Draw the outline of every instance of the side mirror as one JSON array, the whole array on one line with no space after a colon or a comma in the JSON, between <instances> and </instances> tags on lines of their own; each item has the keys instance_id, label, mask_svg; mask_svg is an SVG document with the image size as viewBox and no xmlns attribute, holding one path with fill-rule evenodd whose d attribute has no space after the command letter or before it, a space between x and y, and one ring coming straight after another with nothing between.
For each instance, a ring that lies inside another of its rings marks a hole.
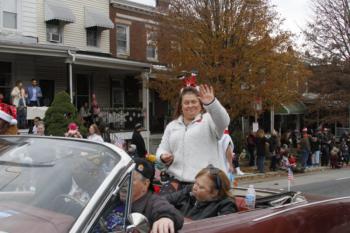
<instances>
[{"instance_id":1,"label":"side mirror","mask_svg":"<svg viewBox=\"0 0 350 233\"><path fill-rule=\"evenodd\" d=\"M127 228L126 231L128 233L148 233L150 229L149 223L146 217L143 215L139 213L132 213L128 215L128 220L130 224Z\"/></svg>"}]
</instances>

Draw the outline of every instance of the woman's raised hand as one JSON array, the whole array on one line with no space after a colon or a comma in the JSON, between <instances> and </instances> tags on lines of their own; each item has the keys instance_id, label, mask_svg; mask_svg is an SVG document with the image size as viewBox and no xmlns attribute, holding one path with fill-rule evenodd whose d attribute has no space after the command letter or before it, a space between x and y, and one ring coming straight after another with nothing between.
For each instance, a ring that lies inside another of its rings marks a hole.
<instances>
[{"instance_id":1,"label":"woman's raised hand","mask_svg":"<svg viewBox=\"0 0 350 233\"><path fill-rule=\"evenodd\" d=\"M214 95L214 91L212 86L209 86L205 84L204 85L200 85L199 98L201 102L205 105L209 104L214 101L215 97Z\"/></svg>"}]
</instances>

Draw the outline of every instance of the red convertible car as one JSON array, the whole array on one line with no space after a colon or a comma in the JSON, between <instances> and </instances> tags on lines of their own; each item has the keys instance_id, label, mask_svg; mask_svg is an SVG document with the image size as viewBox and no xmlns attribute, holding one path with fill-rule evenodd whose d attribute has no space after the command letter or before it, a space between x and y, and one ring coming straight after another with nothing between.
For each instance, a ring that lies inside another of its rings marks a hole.
<instances>
[{"instance_id":1,"label":"red convertible car","mask_svg":"<svg viewBox=\"0 0 350 233\"><path fill-rule=\"evenodd\" d=\"M95 233L98 226L103 226L104 218L113 205L119 201L120 188L127 189L127 195L124 212L119 220L117 232L148 232L147 219L139 214L129 213L132 188L130 180L134 165L133 160L123 151L112 144L104 143L97 143L81 139L73 139L49 137L17 136L0 136L0 232L15 233ZM256 232L263 233L286 233L290 232L317 233L350 233L350 197L328 199L295 192L276 192L268 190L256 190L257 194L256 206L255 210L247 210L244 203L245 189L238 188L232 190L236 196L236 202L240 211L232 214L185 223L181 232L250 233ZM98 232L109 232L106 228L100 227Z\"/></svg>"}]
</instances>

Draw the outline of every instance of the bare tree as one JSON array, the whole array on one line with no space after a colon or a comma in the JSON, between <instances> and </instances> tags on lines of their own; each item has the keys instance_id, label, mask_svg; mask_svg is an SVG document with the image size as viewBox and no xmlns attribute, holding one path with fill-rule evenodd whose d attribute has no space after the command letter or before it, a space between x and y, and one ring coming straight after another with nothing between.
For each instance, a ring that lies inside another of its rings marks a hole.
<instances>
[{"instance_id":1,"label":"bare tree","mask_svg":"<svg viewBox=\"0 0 350 233\"><path fill-rule=\"evenodd\" d=\"M314 0L312 9L313 11L313 20L307 24L308 26L304 33L308 42L308 46L309 50L307 54L313 69L314 75L309 80L309 90L315 93L319 93L319 98L315 100L313 105L309 111L319 114L321 122L342 122L344 125L348 118L348 111L350 96L349 90L350 84L350 14L349 0Z\"/></svg>"}]
</instances>

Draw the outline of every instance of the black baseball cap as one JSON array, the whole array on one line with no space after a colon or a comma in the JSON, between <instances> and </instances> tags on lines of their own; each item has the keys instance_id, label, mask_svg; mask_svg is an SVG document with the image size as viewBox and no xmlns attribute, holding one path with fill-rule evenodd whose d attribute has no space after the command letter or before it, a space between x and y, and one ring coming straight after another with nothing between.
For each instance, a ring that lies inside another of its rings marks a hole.
<instances>
[{"instance_id":1,"label":"black baseball cap","mask_svg":"<svg viewBox=\"0 0 350 233\"><path fill-rule=\"evenodd\" d=\"M139 172L143 177L148 179L152 182L154 178L155 172L154 166L150 162L145 159L141 158L134 158L135 166L135 170Z\"/></svg>"}]
</instances>

